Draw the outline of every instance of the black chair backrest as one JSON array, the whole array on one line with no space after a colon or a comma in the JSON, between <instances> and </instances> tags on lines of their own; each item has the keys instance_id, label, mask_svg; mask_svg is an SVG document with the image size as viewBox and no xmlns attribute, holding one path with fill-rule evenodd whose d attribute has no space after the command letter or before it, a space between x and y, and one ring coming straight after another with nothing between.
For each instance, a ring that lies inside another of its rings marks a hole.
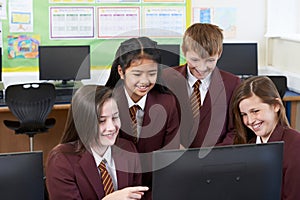
<instances>
[{"instance_id":1,"label":"black chair backrest","mask_svg":"<svg viewBox=\"0 0 300 200\"><path fill-rule=\"evenodd\" d=\"M54 85L50 83L28 83L22 84L12 85L8 86L5 91L5 101L8 107L13 114L17 117L23 127L24 126L29 125L38 127L43 126L49 114L50 113L55 102L56 94Z\"/></svg>"},{"instance_id":2,"label":"black chair backrest","mask_svg":"<svg viewBox=\"0 0 300 200\"><path fill-rule=\"evenodd\" d=\"M279 93L282 99L285 94L288 88L287 85L287 78L286 76L276 75L269 75L268 77L272 80L276 87Z\"/></svg>"}]
</instances>

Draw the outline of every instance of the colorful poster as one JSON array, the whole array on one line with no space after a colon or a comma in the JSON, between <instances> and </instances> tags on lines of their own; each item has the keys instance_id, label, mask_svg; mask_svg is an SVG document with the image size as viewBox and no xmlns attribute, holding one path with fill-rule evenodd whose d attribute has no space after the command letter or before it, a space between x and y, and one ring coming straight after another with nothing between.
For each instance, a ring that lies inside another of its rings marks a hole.
<instances>
[{"instance_id":1,"label":"colorful poster","mask_svg":"<svg viewBox=\"0 0 300 200\"><path fill-rule=\"evenodd\" d=\"M24 58L37 58L38 56L38 47L40 43L40 37L37 35L32 36L22 35L10 35L12 36L8 36L8 57L9 59Z\"/></svg>"}]
</instances>

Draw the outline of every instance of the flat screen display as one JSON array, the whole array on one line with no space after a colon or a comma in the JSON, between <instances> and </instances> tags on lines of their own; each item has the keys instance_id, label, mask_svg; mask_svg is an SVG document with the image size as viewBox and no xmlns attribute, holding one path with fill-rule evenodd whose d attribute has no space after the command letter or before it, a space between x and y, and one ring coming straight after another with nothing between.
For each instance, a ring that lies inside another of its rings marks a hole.
<instances>
[{"instance_id":1,"label":"flat screen display","mask_svg":"<svg viewBox=\"0 0 300 200\"><path fill-rule=\"evenodd\" d=\"M70 80L75 80L90 79L90 46L39 46L39 80L56 80L61 81L65 83Z\"/></svg>"},{"instance_id":2,"label":"flat screen display","mask_svg":"<svg viewBox=\"0 0 300 200\"><path fill-rule=\"evenodd\" d=\"M161 45L157 45L157 47L160 53L161 57L161 63L163 66L164 67L168 67L179 66L180 62L180 45L178 44L159 44Z\"/></svg>"},{"instance_id":3,"label":"flat screen display","mask_svg":"<svg viewBox=\"0 0 300 200\"><path fill-rule=\"evenodd\" d=\"M221 56L217 63L218 68L232 73L239 76L244 77L254 76L258 75L258 62L257 47L257 43L224 43L223 46L223 51Z\"/></svg>"},{"instance_id":4,"label":"flat screen display","mask_svg":"<svg viewBox=\"0 0 300 200\"><path fill-rule=\"evenodd\" d=\"M276 143L236 145L220 147L191 149L185 150L154 151L153 159L153 186L152 184L153 199L158 200L164 200L168 199L177 200L193 200L197 199L214 200L226 199L227 200L280 200L281 196L282 167L283 151L283 142L274 142Z\"/></svg>"},{"instance_id":5,"label":"flat screen display","mask_svg":"<svg viewBox=\"0 0 300 200\"><path fill-rule=\"evenodd\" d=\"M13 200L22 199L31 200L35 199L44 200L44 186L43 163L43 156L42 152L38 151L36 152L28 152L14 153L0 154L0 199L7 200Z\"/></svg>"}]
</instances>

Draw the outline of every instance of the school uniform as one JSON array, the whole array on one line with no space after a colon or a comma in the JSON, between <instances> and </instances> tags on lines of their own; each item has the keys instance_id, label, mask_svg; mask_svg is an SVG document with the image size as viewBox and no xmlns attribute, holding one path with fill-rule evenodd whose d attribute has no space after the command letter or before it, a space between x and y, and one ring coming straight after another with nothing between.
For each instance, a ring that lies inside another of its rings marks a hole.
<instances>
[{"instance_id":1,"label":"school uniform","mask_svg":"<svg viewBox=\"0 0 300 200\"><path fill-rule=\"evenodd\" d=\"M283 160L283 172L282 181L281 200L296 200L300 199L300 194L299 190L300 186L300 175L299 171L300 167L300 156L299 158L300 150L300 133L292 129L278 124L269 138L268 142L284 141ZM255 143L255 139L254 140L249 141ZM256 142L257 144L261 142Z\"/></svg>"},{"instance_id":2,"label":"school uniform","mask_svg":"<svg viewBox=\"0 0 300 200\"><path fill-rule=\"evenodd\" d=\"M141 108L142 118L141 125L138 129L138 138L136 145L137 150L140 154L140 158L143 172L150 172L148 173L143 173L142 184L143 186L147 186L151 189L145 193L143 199L151 199L152 177L151 170L152 172L152 152L157 150L168 149L179 149L180 142L179 139L179 124L180 124L178 111L176 107L176 100L174 96L170 94L161 93L153 88L147 94L144 100L144 108ZM133 130L129 110L130 105L128 97L126 97L126 92L124 87L122 84L114 89L114 97L117 102L119 110L119 114L121 121L121 128L118 136L134 142L135 138L133 135Z\"/></svg>"},{"instance_id":3,"label":"school uniform","mask_svg":"<svg viewBox=\"0 0 300 200\"><path fill-rule=\"evenodd\" d=\"M162 77L166 85L176 96L179 102L181 113L181 125L180 129L181 135L181 142L185 147L196 148L206 146L223 145L232 144L234 136L233 127L233 122L232 117L229 111L231 97L235 89L241 82L240 78L232 74L219 69L216 67L209 76L208 85L203 89L205 96L201 97L202 103L199 112L199 117L193 118L190 100L190 94L191 92L189 88L188 70L187 63L185 65L167 68L163 70Z\"/></svg>"},{"instance_id":4,"label":"school uniform","mask_svg":"<svg viewBox=\"0 0 300 200\"><path fill-rule=\"evenodd\" d=\"M69 143L57 145L49 154L46 170L46 180L48 192L51 199L69 199L96 200L101 199L105 196L104 187L102 183L101 177L94 158L91 152L87 151L78 154L75 149L78 149L78 141ZM115 189L119 190L131 186L141 186L141 174L131 172L140 172L140 164L139 157L136 155L128 154L128 152L136 152L135 146L131 143L123 139L118 138L116 142L116 146L112 146L111 151L111 157L112 157L116 168L117 186Z\"/></svg>"}]
</instances>

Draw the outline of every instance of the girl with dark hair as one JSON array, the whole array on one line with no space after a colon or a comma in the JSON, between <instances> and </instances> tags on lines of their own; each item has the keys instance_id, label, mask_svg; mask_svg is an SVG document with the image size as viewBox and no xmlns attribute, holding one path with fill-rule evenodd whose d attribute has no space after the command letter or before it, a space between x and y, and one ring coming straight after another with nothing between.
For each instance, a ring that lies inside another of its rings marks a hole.
<instances>
[{"instance_id":1,"label":"girl with dark hair","mask_svg":"<svg viewBox=\"0 0 300 200\"><path fill-rule=\"evenodd\" d=\"M112 95L112 91L108 88L103 86L89 85L85 85L78 89L73 97L70 109L68 115L65 129L60 144L53 148L49 154L46 169L46 178L47 187L50 199L66 199L115 200L128 198L133 199L142 199L143 193L149 189L141 186L140 161L138 156L128 152L136 152L135 146L130 142L123 139L116 139L121 125L117 104Z\"/></svg>"},{"instance_id":2,"label":"girl with dark hair","mask_svg":"<svg viewBox=\"0 0 300 200\"><path fill-rule=\"evenodd\" d=\"M281 200L293 200L300 199L300 195L299 191L300 185L300 175L299 171L300 167L300 160L299 156L300 150L300 134L295 130L290 128L286 115L285 108L276 87L268 77L258 76L260 77L253 77L246 80L238 87L233 96L232 101L234 119L234 123L236 127L236 136L234 142L235 144L256 143L264 143L278 141L284 141L283 164L283 171Z\"/></svg>"},{"instance_id":3,"label":"girl with dark hair","mask_svg":"<svg viewBox=\"0 0 300 200\"><path fill-rule=\"evenodd\" d=\"M178 131L180 124L179 112L177 108L177 102L175 97L163 84L161 80L160 57L156 42L147 37L140 37L138 38L132 38L122 42L117 51L112 66L110 75L106 85L114 90L114 94L118 104L120 112L120 118L123 126L120 131L120 137L124 138L135 143L141 158L142 170L150 173L143 173L143 177L142 181L143 185L150 187L152 181L151 174L152 168L151 162L152 152L156 150L167 149L178 149L180 144ZM151 199L151 190L144 194L146 199Z\"/></svg>"}]
</instances>

